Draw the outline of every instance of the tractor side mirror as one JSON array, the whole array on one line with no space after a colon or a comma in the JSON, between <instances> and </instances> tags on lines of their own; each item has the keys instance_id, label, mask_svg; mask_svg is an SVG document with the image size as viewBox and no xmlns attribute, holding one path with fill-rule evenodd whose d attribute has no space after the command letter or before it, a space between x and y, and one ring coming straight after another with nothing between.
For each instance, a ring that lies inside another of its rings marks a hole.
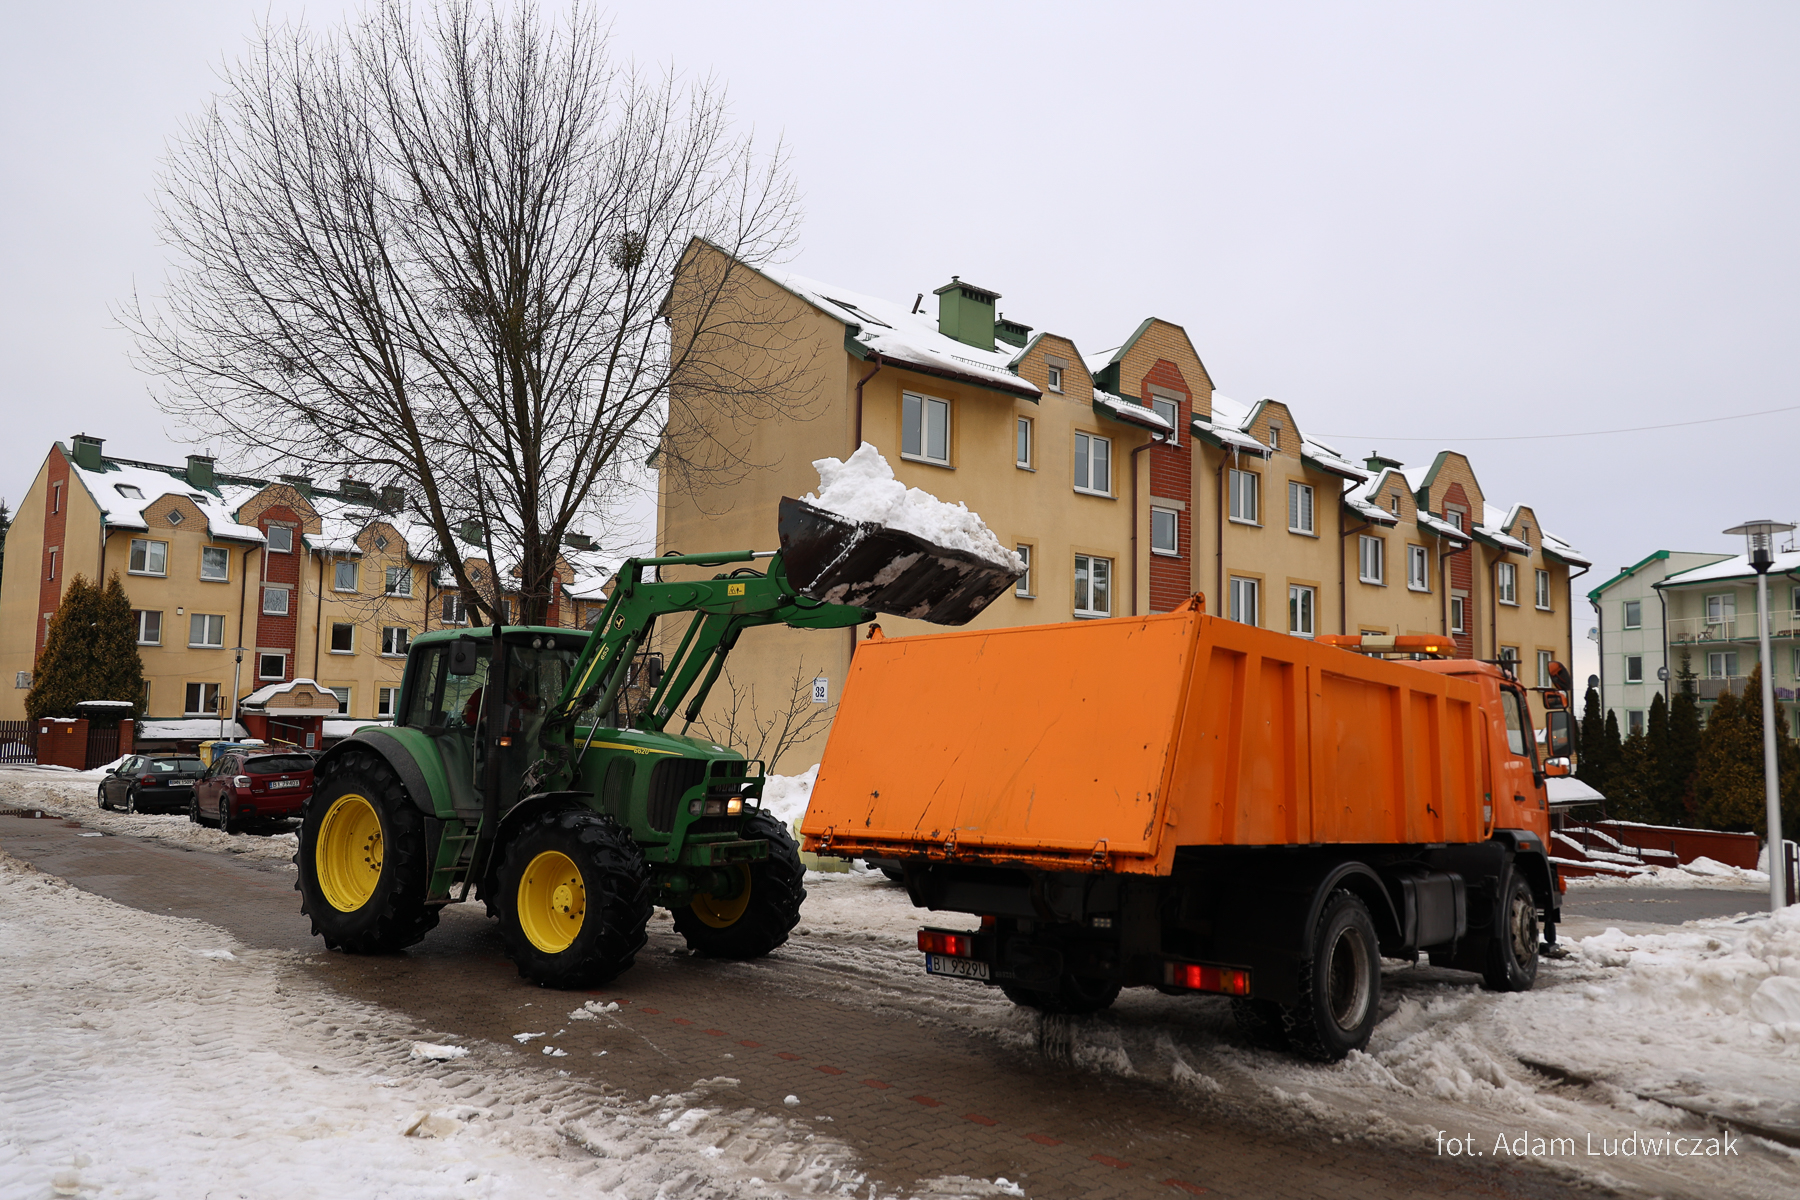
<instances>
[{"instance_id":1,"label":"tractor side mirror","mask_svg":"<svg viewBox=\"0 0 1800 1200\"><path fill-rule=\"evenodd\" d=\"M645 668L645 677L647 685L652 688L659 686L664 674L664 665L662 657L658 654L650 656L646 661Z\"/></svg>"},{"instance_id":2,"label":"tractor side mirror","mask_svg":"<svg viewBox=\"0 0 1800 1200\"><path fill-rule=\"evenodd\" d=\"M476 645L472 640L458 639L452 643L449 655L448 674L452 676L470 676L476 673L479 658Z\"/></svg>"},{"instance_id":3,"label":"tractor side mirror","mask_svg":"<svg viewBox=\"0 0 1800 1200\"><path fill-rule=\"evenodd\" d=\"M1565 709L1546 712L1548 753L1551 759L1566 759L1573 750L1573 725L1571 713Z\"/></svg>"}]
</instances>

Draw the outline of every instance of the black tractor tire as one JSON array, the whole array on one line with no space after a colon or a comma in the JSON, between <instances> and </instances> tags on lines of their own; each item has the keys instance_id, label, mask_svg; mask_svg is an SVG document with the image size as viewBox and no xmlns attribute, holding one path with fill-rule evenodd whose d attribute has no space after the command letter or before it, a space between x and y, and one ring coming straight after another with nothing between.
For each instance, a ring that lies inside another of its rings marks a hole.
<instances>
[{"instance_id":1,"label":"black tractor tire","mask_svg":"<svg viewBox=\"0 0 1800 1200\"><path fill-rule=\"evenodd\" d=\"M1483 985L1487 990L1503 992L1528 992L1535 983L1540 953L1540 935L1535 900L1527 881L1518 871L1508 872L1500 914L1500 925L1489 938L1483 974Z\"/></svg>"},{"instance_id":2,"label":"black tractor tire","mask_svg":"<svg viewBox=\"0 0 1800 1200\"><path fill-rule=\"evenodd\" d=\"M1309 958L1299 971L1299 1002L1282 1010L1283 1025L1291 1047L1303 1055L1330 1063L1366 1046L1379 1017L1380 963L1378 940L1370 913L1362 900L1346 890L1336 890L1329 895L1312 933Z\"/></svg>"},{"instance_id":3,"label":"black tractor tire","mask_svg":"<svg viewBox=\"0 0 1800 1200\"><path fill-rule=\"evenodd\" d=\"M652 906L647 863L630 834L612 817L580 808L539 814L507 839L491 907L499 911L501 939L520 975L543 986L567 989L591 989L611 981L633 965L636 953L645 945Z\"/></svg>"},{"instance_id":4,"label":"black tractor tire","mask_svg":"<svg viewBox=\"0 0 1800 1200\"><path fill-rule=\"evenodd\" d=\"M1121 988L1117 982L1096 980L1065 973L1048 989L1038 989L1012 985L1002 985L1002 993L1016 1005L1033 1008L1049 1014L1064 1015L1086 1015L1101 1011L1111 1006L1120 994Z\"/></svg>"},{"instance_id":5,"label":"black tractor tire","mask_svg":"<svg viewBox=\"0 0 1800 1200\"><path fill-rule=\"evenodd\" d=\"M327 947L357 954L388 954L419 942L439 921L439 908L426 903L431 867L431 849L426 843L424 818L393 769L375 753L359 749L331 762L304 808L296 862L302 912L311 919L313 935L323 938ZM325 869L339 900L334 903L320 874L320 835L325 834L334 862ZM358 856L374 876L346 875L348 863ZM342 800L345 826L326 829L327 819ZM364 837L347 837L350 816L362 815Z\"/></svg>"},{"instance_id":6,"label":"black tractor tire","mask_svg":"<svg viewBox=\"0 0 1800 1200\"><path fill-rule=\"evenodd\" d=\"M798 847L786 826L770 814L757 809L744 820L740 836L745 839L763 839L770 845L768 858L740 866L747 891L730 901L714 903L710 896L697 897L693 903L673 911L674 924L693 952L709 957L742 960L763 957L784 943L797 923L806 892Z\"/></svg>"},{"instance_id":7,"label":"black tractor tire","mask_svg":"<svg viewBox=\"0 0 1800 1200\"><path fill-rule=\"evenodd\" d=\"M1230 1001L1231 1012L1235 1023L1247 1041L1258 1048L1272 1050L1287 1050L1289 1045L1282 1006L1270 1000L1248 997L1232 997Z\"/></svg>"}]
</instances>

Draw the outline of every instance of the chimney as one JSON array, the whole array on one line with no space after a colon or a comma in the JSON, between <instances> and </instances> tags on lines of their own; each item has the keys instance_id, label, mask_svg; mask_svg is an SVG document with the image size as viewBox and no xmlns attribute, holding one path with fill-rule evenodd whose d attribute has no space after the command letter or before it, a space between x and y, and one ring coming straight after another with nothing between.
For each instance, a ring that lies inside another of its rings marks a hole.
<instances>
[{"instance_id":1,"label":"chimney","mask_svg":"<svg viewBox=\"0 0 1800 1200\"><path fill-rule=\"evenodd\" d=\"M280 480L288 485L302 497L309 500L313 493L313 482L311 478L306 476L293 474L284 474L279 476Z\"/></svg>"},{"instance_id":2,"label":"chimney","mask_svg":"<svg viewBox=\"0 0 1800 1200\"><path fill-rule=\"evenodd\" d=\"M939 330L941 334L986 351L993 351L995 347L995 306L1000 294L962 282L958 276L953 276L951 283L934 290L939 299Z\"/></svg>"},{"instance_id":3,"label":"chimney","mask_svg":"<svg viewBox=\"0 0 1800 1200\"><path fill-rule=\"evenodd\" d=\"M1404 465L1399 461L1382 456L1372 451L1365 460L1365 467L1372 472L1379 473L1384 470L1392 469L1397 470Z\"/></svg>"},{"instance_id":4,"label":"chimney","mask_svg":"<svg viewBox=\"0 0 1800 1200\"><path fill-rule=\"evenodd\" d=\"M187 482L194 488L204 490L213 488L215 484L214 470L215 460L212 456L189 454L187 458L187 465L185 475Z\"/></svg>"},{"instance_id":5,"label":"chimney","mask_svg":"<svg viewBox=\"0 0 1800 1200\"><path fill-rule=\"evenodd\" d=\"M406 494L403 488L396 486L382 486L381 491L381 506L384 511L391 513L398 513L406 507Z\"/></svg>"},{"instance_id":6,"label":"chimney","mask_svg":"<svg viewBox=\"0 0 1800 1200\"><path fill-rule=\"evenodd\" d=\"M84 434L77 434L72 439L73 451L72 456L77 466L85 470L98 471L105 469L102 454L103 439Z\"/></svg>"},{"instance_id":7,"label":"chimney","mask_svg":"<svg viewBox=\"0 0 1800 1200\"><path fill-rule=\"evenodd\" d=\"M580 551L585 551L593 549L593 543L590 536L580 532L569 532L564 535L564 543L567 547Z\"/></svg>"},{"instance_id":8,"label":"chimney","mask_svg":"<svg viewBox=\"0 0 1800 1200\"><path fill-rule=\"evenodd\" d=\"M467 544L481 548L485 542L483 527L479 521L471 519L462 522L458 529L458 537Z\"/></svg>"},{"instance_id":9,"label":"chimney","mask_svg":"<svg viewBox=\"0 0 1800 1200\"><path fill-rule=\"evenodd\" d=\"M1021 349L1028 343L1033 328L1007 318L1001 313L995 321L994 335L997 340Z\"/></svg>"},{"instance_id":10,"label":"chimney","mask_svg":"<svg viewBox=\"0 0 1800 1200\"><path fill-rule=\"evenodd\" d=\"M338 482L340 493L345 499L370 501L374 501L374 492L372 486L368 483L346 478L340 478Z\"/></svg>"}]
</instances>

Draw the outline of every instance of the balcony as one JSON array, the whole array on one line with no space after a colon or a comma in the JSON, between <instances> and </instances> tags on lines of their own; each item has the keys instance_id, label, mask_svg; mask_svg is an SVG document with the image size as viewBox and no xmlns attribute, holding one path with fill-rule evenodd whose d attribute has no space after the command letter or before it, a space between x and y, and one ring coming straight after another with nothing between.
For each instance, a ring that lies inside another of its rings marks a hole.
<instances>
[{"instance_id":1,"label":"balcony","mask_svg":"<svg viewBox=\"0 0 1800 1200\"><path fill-rule=\"evenodd\" d=\"M1759 636L1756 613L1747 613L1718 621L1709 621L1703 617L1675 618L1667 622L1667 636L1670 644L1701 644L1713 642L1756 642ZM1776 638L1793 638L1800 629L1800 611L1774 610L1771 615L1771 637Z\"/></svg>"},{"instance_id":2,"label":"balcony","mask_svg":"<svg viewBox=\"0 0 1800 1200\"><path fill-rule=\"evenodd\" d=\"M1728 676L1713 678L1700 678L1695 681L1696 693L1698 698L1703 701L1715 701L1725 692L1731 692L1740 697L1744 696L1748 681L1748 676Z\"/></svg>"}]
</instances>

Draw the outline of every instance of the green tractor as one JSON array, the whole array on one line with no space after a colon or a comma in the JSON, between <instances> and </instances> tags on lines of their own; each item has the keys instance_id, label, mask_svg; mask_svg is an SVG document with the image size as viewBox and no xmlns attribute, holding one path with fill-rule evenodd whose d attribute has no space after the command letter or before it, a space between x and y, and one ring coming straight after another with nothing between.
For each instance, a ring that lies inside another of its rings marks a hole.
<instances>
[{"instance_id":1,"label":"green tractor","mask_svg":"<svg viewBox=\"0 0 1800 1200\"><path fill-rule=\"evenodd\" d=\"M744 629L767 625L829 630L855 626L885 612L962 625L1013 584L1011 571L968 553L878 525L858 524L787 498L780 512L781 551L713 553L627 560L592 631L540 626L423 633L411 646L392 727L364 727L320 756L295 858L303 911L328 947L361 954L393 952L418 942L436 925L443 905L476 896L499 921L505 948L524 977L554 988L595 988L628 969L643 944L653 904L668 908L691 950L716 957L748 960L785 943L805 896L803 869L790 831L760 807L764 765L727 746L686 735ZM691 615L665 671L648 648L658 618ZM663 580L659 572L670 567L718 569L710 579ZM679 711L681 732L667 728Z\"/></svg>"}]
</instances>

